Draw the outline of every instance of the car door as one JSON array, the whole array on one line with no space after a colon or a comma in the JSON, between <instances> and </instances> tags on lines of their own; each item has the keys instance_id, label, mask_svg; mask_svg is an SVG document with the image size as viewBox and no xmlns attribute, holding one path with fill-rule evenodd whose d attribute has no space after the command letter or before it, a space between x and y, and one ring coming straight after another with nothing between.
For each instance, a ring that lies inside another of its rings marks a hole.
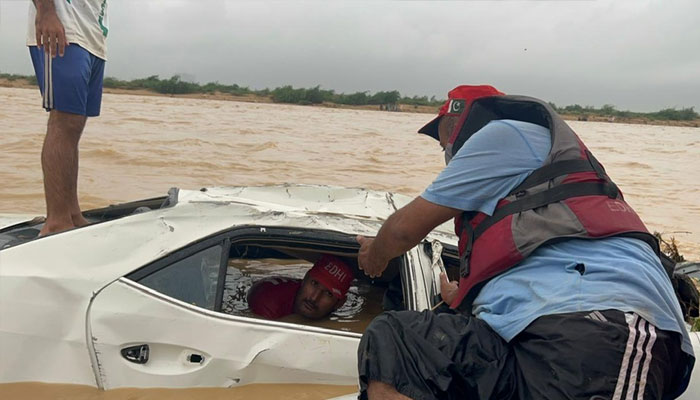
<instances>
[{"instance_id":1,"label":"car door","mask_svg":"<svg viewBox=\"0 0 700 400\"><path fill-rule=\"evenodd\" d=\"M281 383L356 384L356 351L360 334L296 324L276 322L219 313L224 275L231 239L231 234L211 238L186 248L109 285L95 295L88 309L87 335L99 386L104 389L123 387L228 387L252 383Z\"/></svg>"}]
</instances>

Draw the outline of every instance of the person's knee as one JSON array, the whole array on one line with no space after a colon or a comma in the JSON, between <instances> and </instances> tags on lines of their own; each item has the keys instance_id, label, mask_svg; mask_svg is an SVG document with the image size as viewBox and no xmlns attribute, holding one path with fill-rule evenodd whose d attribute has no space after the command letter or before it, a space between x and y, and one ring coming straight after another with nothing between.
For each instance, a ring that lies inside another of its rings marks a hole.
<instances>
[{"instance_id":1,"label":"person's knee","mask_svg":"<svg viewBox=\"0 0 700 400\"><path fill-rule=\"evenodd\" d=\"M395 312L384 312L373 319L364 331L358 347L358 358L361 360L370 358L370 353L377 343L381 342L381 338L392 337L395 335L393 333L395 324L393 320Z\"/></svg>"},{"instance_id":2,"label":"person's knee","mask_svg":"<svg viewBox=\"0 0 700 400\"><path fill-rule=\"evenodd\" d=\"M388 311L382 313L373 319L367 327L365 332L371 332L375 334L382 334L382 332L386 332L393 329L393 328L397 323L397 319L400 319L400 315L401 311Z\"/></svg>"},{"instance_id":3,"label":"person's knee","mask_svg":"<svg viewBox=\"0 0 700 400\"><path fill-rule=\"evenodd\" d=\"M49 118L49 124L48 135L53 135L63 140L67 140L77 143L84 128L87 117L83 115L68 113L56 110L51 110Z\"/></svg>"},{"instance_id":4,"label":"person's knee","mask_svg":"<svg viewBox=\"0 0 700 400\"><path fill-rule=\"evenodd\" d=\"M371 352L370 348L375 348L380 343L384 342L389 338L395 338L402 335L403 332L409 329L411 320L415 319L419 313L412 311L388 311L379 315L372 320L365 330L359 343L358 353L361 357Z\"/></svg>"},{"instance_id":5,"label":"person's knee","mask_svg":"<svg viewBox=\"0 0 700 400\"><path fill-rule=\"evenodd\" d=\"M369 326L386 324L390 318L395 312L396 311L388 311L382 313L378 315L370 322Z\"/></svg>"}]
</instances>

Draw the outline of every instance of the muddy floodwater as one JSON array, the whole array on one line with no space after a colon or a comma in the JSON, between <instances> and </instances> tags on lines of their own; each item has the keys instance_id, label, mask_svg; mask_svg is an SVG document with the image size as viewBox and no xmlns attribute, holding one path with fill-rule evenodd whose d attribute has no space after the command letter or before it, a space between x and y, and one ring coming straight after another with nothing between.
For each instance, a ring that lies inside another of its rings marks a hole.
<instances>
[{"instance_id":1,"label":"muddy floodwater","mask_svg":"<svg viewBox=\"0 0 700 400\"><path fill-rule=\"evenodd\" d=\"M356 392L357 388L353 386L329 385L268 384L264 385L260 384L247 385L233 389L217 388L177 389L118 389L106 391L101 391L95 388L81 385L47 384L42 383L14 383L10 384L0 384L0 398L4 399L31 400L49 399L54 400L248 400L267 399L290 400L307 400L326 399Z\"/></svg>"},{"instance_id":2,"label":"muddy floodwater","mask_svg":"<svg viewBox=\"0 0 700 400\"><path fill-rule=\"evenodd\" d=\"M196 189L206 186L258 185L291 182L363 187L418 195L444 166L443 157L434 140L414 132L432 117L425 114L385 112L163 97L105 94L101 116L88 121L80 146L79 196L83 210L120 202L164 195L171 186ZM571 121L570 124L602 163L649 228L677 238L684 252L697 260L700 256L700 128ZM41 101L37 90L0 87L0 183L0 213L25 213L43 215L44 207L40 154L47 116L40 107Z\"/></svg>"},{"instance_id":3,"label":"muddy floodwater","mask_svg":"<svg viewBox=\"0 0 700 400\"><path fill-rule=\"evenodd\" d=\"M208 186L260 185L286 182L361 187L418 195L432 180L444 165L442 154L433 139L415 133L432 115L164 97L105 94L101 116L88 121L80 147L79 199L84 210L126 201L162 196L172 187L195 189ZM683 254L690 260L700 260L700 128L641 125L572 121L571 125L600 161L651 230L662 232L665 238L675 237ZM0 213L44 214L44 205L40 155L47 117L40 107L41 99L37 90L0 87ZM81 386L23 383L0 385L0 399L64 399L232 399L269 398L320 399L353 392L357 389L351 386L291 385L251 385L234 389L149 390L126 389L104 392ZM351 307L348 313L334 316L350 325L356 321ZM230 307L240 307L232 296ZM361 309L361 303L349 305Z\"/></svg>"}]
</instances>

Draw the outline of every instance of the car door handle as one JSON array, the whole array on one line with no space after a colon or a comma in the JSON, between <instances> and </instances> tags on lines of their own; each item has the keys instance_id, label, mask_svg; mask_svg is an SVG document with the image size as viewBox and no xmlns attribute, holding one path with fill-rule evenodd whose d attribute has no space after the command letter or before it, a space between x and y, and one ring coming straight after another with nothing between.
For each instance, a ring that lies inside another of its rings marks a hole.
<instances>
[{"instance_id":1,"label":"car door handle","mask_svg":"<svg viewBox=\"0 0 700 400\"><path fill-rule=\"evenodd\" d=\"M202 354L192 353L187 356L187 360L191 363L196 364L203 364L205 360L205 358Z\"/></svg>"},{"instance_id":2,"label":"car door handle","mask_svg":"<svg viewBox=\"0 0 700 400\"><path fill-rule=\"evenodd\" d=\"M122 356L127 360L134 363L139 364L144 364L148 361L149 357L149 347L146 343L142 345L132 346L124 348L121 351Z\"/></svg>"}]
</instances>

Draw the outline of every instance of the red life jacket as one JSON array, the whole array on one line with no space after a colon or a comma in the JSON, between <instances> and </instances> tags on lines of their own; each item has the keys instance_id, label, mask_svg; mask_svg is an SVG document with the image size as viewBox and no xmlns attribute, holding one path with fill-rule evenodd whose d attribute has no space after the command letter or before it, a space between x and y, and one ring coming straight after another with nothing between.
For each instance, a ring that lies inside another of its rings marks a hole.
<instances>
[{"instance_id":1,"label":"red life jacket","mask_svg":"<svg viewBox=\"0 0 700 400\"><path fill-rule=\"evenodd\" d=\"M634 237L647 242L659 254L657 238L650 234L637 214L624 200L622 194L606 173L604 169L569 126L560 118L548 104L536 99L522 96L493 96L473 100L466 115L462 115L451 139L451 150L454 155L471 135L493 120L510 119L534 123L550 129L552 147L544 164L499 202L492 216L477 212L466 212L455 219L455 229L459 239L460 263L460 281L458 295L450 307L471 311L471 305L481 288L492 278L514 267L541 245L572 238L592 239L620 236Z\"/></svg>"}]
</instances>

